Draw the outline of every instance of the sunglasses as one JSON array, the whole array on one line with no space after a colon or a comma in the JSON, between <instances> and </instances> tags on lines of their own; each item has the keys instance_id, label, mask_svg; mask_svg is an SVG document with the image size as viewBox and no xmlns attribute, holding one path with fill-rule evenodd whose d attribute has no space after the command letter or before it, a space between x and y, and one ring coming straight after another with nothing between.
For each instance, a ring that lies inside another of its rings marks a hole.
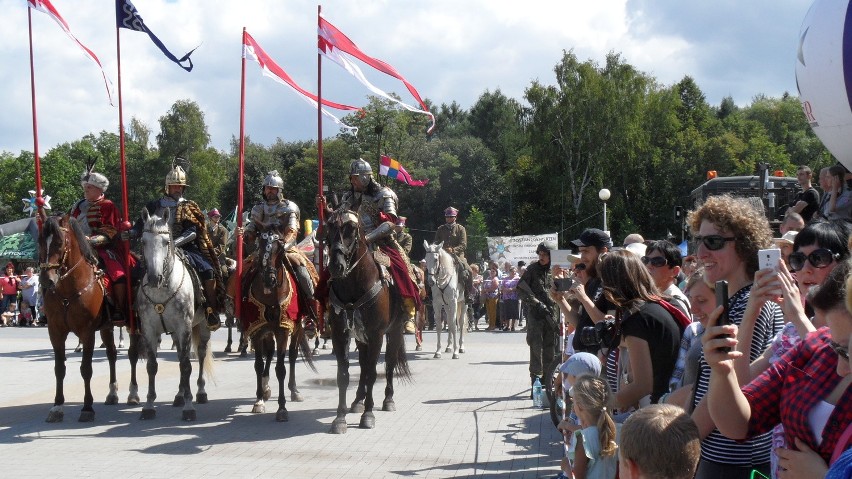
<instances>
[{"instance_id":1,"label":"sunglasses","mask_svg":"<svg viewBox=\"0 0 852 479\"><path fill-rule=\"evenodd\" d=\"M849 359L849 352L848 347L842 347L837 343L833 341L829 341L829 345L834 352L840 357L848 361Z\"/></svg>"},{"instance_id":2,"label":"sunglasses","mask_svg":"<svg viewBox=\"0 0 852 479\"><path fill-rule=\"evenodd\" d=\"M726 242L735 240L735 237L724 237L720 235L710 235L704 236L698 235L694 236L694 240L702 242L703 244L708 250L713 251L721 250L725 245Z\"/></svg>"},{"instance_id":3,"label":"sunglasses","mask_svg":"<svg viewBox=\"0 0 852 479\"><path fill-rule=\"evenodd\" d=\"M661 267L666 266L668 262L665 257L659 256L653 257L643 256L641 259L642 263L648 266Z\"/></svg>"},{"instance_id":4,"label":"sunglasses","mask_svg":"<svg viewBox=\"0 0 852 479\"><path fill-rule=\"evenodd\" d=\"M840 258L840 254L834 253L830 250L825 248L820 248L807 255L801 252L792 252L788 258L788 262L792 271L797 272L804 268L806 260L810 262L813 267L818 268L824 268L830 265L835 260Z\"/></svg>"}]
</instances>

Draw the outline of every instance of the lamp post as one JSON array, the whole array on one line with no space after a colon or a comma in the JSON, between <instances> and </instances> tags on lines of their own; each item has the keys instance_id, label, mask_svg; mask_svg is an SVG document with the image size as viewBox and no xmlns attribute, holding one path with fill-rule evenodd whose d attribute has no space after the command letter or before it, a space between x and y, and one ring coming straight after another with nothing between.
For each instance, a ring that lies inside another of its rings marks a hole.
<instances>
[{"instance_id":1,"label":"lamp post","mask_svg":"<svg viewBox=\"0 0 852 479\"><path fill-rule=\"evenodd\" d=\"M609 200L611 195L610 190L604 188L600 190L598 194L599 198L603 203L603 229L608 235L607 222L607 206L606 202Z\"/></svg>"}]
</instances>

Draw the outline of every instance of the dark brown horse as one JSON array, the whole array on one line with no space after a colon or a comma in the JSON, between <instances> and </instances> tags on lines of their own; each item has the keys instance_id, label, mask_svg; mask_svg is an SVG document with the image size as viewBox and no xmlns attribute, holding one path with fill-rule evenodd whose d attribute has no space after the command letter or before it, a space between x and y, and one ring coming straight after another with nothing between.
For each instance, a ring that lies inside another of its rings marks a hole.
<instances>
[{"instance_id":1,"label":"dark brown horse","mask_svg":"<svg viewBox=\"0 0 852 479\"><path fill-rule=\"evenodd\" d=\"M243 301L241 309L243 331L250 337L255 353L254 369L257 377L256 401L252 413L265 413L265 401L270 399L269 375L273 353L277 355L275 369L278 384L278 409L275 420L281 422L288 420L284 390L285 368L285 353L289 352L290 372L288 387L291 393L291 400L298 402L303 400L295 384L295 366L298 346L309 367L315 372L311 352L300 317L308 311L310 298L299 298L293 272L290 268L287 257L288 253L283 242L283 236L273 225L258 234L258 244L257 255L251 264L246 266L250 278L244 282ZM232 275L229 284L229 296L233 297L236 275Z\"/></svg>"},{"instance_id":2,"label":"dark brown horse","mask_svg":"<svg viewBox=\"0 0 852 479\"><path fill-rule=\"evenodd\" d=\"M63 382L66 370L65 342L69 332L78 335L83 348L81 370L85 386L84 403L79 419L80 423L94 420L93 399L90 386L92 374L92 362L96 331L100 331L110 366L110 391L106 400L107 405L118 403L115 364L117 355L111 322L102 314L106 296L96 256L76 220L67 216L45 218L39 238L40 279L43 295L45 312L48 319L48 331L55 357L56 394L54 404L47 417L47 422L61 422L64 417L63 407L64 403Z\"/></svg>"},{"instance_id":3,"label":"dark brown horse","mask_svg":"<svg viewBox=\"0 0 852 479\"><path fill-rule=\"evenodd\" d=\"M387 346L385 358L386 384L383 411L395 411L393 380L395 372L404 378L410 379L405 349L403 325L407 316L401 296L393 293L386 282L367 242L357 213L344 209L338 209L329 218L327 226L327 238L329 250L329 298L331 305L329 317L332 331L333 350L338 364L337 380L339 391L338 414L332 424L330 433L341 434L347 431L346 412L346 397L349 380L349 364L348 349L350 338L354 337L357 345L361 372L358 388L350 412L363 411L359 426L363 428L375 428L373 389L377 376L376 367L386 334Z\"/></svg>"}]
</instances>

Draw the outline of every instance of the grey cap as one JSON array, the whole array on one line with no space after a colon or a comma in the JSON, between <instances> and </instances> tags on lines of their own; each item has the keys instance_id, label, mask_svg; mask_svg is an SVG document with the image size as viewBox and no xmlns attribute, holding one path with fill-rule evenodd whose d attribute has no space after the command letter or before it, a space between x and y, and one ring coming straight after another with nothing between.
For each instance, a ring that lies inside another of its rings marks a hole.
<instances>
[{"instance_id":1,"label":"grey cap","mask_svg":"<svg viewBox=\"0 0 852 479\"><path fill-rule=\"evenodd\" d=\"M578 377L582 375L591 375L596 377L601 375L602 367L601 363L597 356L586 352L581 352L574 354L565 361L559 368L560 372Z\"/></svg>"}]
</instances>

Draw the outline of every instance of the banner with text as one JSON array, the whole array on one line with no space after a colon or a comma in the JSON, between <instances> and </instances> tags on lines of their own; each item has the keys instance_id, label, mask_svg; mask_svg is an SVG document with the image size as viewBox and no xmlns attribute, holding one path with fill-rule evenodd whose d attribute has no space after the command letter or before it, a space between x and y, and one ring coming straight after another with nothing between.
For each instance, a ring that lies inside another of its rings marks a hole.
<instances>
[{"instance_id":1,"label":"banner with text","mask_svg":"<svg viewBox=\"0 0 852 479\"><path fill-rule=\"evenodd\" d=\"M557 233L549 233L540 235L529 235L505 237L487 237L490 260L497 262L501 267L506 261L515 266L518 261L523 261L529 264L539 259L535 249L542 242L549 241L556 245L558 237Z\"/></svg>"}]
</instances>

